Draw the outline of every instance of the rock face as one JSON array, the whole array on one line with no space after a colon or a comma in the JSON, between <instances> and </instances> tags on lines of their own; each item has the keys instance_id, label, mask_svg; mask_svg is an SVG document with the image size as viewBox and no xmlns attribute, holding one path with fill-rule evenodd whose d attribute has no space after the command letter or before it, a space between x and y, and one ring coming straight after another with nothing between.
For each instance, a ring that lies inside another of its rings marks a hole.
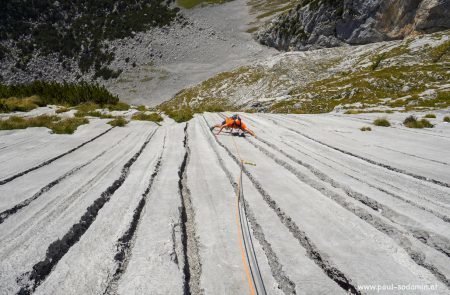
<instances>
[{"instance_id":1,"label":"rock face","mask_svg":"<svg viewBox=\"0 0 450 295\"><path fill-rule=\"evenodd\" d=\"M304 50L340 46L346 44L365 44L375 42L400 39L412 34L421 33L428 33L450 28L450 0L444 0L305 0L301 0L297 6L288 12L279 16L256 33L256 38L263 44L282 50Z\"/></svg>"}]
</instances>

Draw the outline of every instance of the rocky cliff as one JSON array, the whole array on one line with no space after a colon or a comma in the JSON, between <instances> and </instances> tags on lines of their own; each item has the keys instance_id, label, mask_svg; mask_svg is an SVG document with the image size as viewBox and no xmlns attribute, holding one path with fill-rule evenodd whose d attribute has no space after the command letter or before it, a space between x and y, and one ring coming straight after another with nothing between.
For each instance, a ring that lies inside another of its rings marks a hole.
<instances>
[{"instance_id":1,"label":"rocky cliff","mask_svg":"<svg viewBox=\"0 0 450 295\"><path fill-rule=\"evenodd\" d=\"M434 32L450 28L450 0L444 0L315 0L300 0L296 7L274 19L255 34L256 38L263 44L282 50L306 50L319 48L339 46L345 44L365 44L375 42L400 39L412 34Z\"/></svg>"}]
</instances>

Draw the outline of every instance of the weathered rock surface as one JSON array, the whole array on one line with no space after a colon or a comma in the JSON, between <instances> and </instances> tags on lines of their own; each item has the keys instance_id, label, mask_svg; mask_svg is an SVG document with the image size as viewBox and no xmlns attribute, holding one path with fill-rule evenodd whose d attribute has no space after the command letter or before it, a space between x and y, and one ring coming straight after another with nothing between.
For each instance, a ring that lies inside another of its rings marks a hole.
<instances>
[{"instance_id":1,"label":"weathered rock surface","mask_svg":"<svg viewBox=\"0 0 450 295\"><path fill-rule=\"evenodd\" d=\"M377 0L346 0L342 1L330 0L303 0L294 8L276 18L256 33L256 38L263 44L282 50L306 50L319 48L340 46L346 43L351 44L364 44L390 40L401 39L412 34L436 32L450 27L450 0L391 0L387 1Z\"/></svg>"},{"instance_id":2,"label":"weathered rock surface","mask_svg":"<svg viewBox=\"0 0 450 295\"><path fill-rule=\"evenodd\" d=\"M445 112L436 112L435 129L413 131L400 124L409 113L385 114L392 124L391 128L372 126L373 132L362 132L358 129L369 124L380 114L343 115L333 114L307 115L241 114L248 126L256 132L257 138L234 136L226 131L215 137L208 128L223 120L223 114L204 113L186 124L176 124L166 121L160 126L153 123L132 121L126 127L109 129L105 119L93 120L68 136L51 134L42 127L0 132L0 219L0 294L77 294L183 294L189 285L201 290L191 294L246 294L248 290L239 242L241 230L236 223L236 182L240 174L239 157L256 165L244 165L242 183L246 205L244 220L248 218L256 257L267 294L376 294L370 287L398 285L401 289L377 294L449 295L450 272L449 241L450 196L449 151L450 125L441 121ZM50 163L45 161L59 155L63 156ZM87 143L70 153L64 154L83 143ZM409 292L403 291L410 286L417 287ZM40 167L28 173L21 174L33 167Z\"/></svg>"}]
</instances>

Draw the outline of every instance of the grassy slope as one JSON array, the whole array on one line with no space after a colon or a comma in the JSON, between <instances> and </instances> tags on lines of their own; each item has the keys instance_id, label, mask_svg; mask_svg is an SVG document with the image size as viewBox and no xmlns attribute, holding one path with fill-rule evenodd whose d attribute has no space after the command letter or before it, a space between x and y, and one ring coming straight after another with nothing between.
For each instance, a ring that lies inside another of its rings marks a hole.
<instances>
[{"instance_id":1,"label":"grassy slope","mask_svg":"<svg viewBox=\"0 0 450 295\"><path fill-rule=\"evenodd\" d=\"M72 134L80 126L90 122L85 118L67 118L63 119L57 116L52 116L42 115L37 117L29 118L25 118L13 116L5 120L0 120L0 130L25 129L31 127L45 127L51 129L53 133L60 134Z\"/></svg>"},{"instance_id":2,"label":"grassy slope","mask_svg":"<svg viewBox=\"0 0 450 295\"><path fill-rule=\"evenodd\" d=\"M447 40L435 48L427 47L422 51L410 52L407 41L402 45L381 53L377 53L369 57L371 61L368 65L349 72L344 71L332 77L310 83L307 85L295 88L290 91L292 99L273 105L270 111L279 112L316 113L333 111L337 106L355 111L372 111L376 109L407 111L417 109L445 108L450 106L450 95L449 88L441 89L450 79L449 67L450 63L450 41ZM403 62L395 63L396 59ZM412 59L415 63L409 63Z\"/></svg>"},{"instance_id":3,"label":"grassy slope","mask_svg":"<svg viewBox=\"0 0 450 295\"><path fill-rule=\"evenodd\" d=\"M71 134L81 125L86 124L90 121L85 117L96 117L104 119L114 119L110 122L112 126L125 126L127 122L123 117L112 115L106 111L126 111L131 107L127 104L119 101L118 97L111 94L102 86L84 83L74 84L65 83L61 84L50 82L39 82L37 81L29 84L7 85L0 85L0 113L28 112L40 106L55 105L59 105L58 109L55 111L56 115L44 115L27 118L7 114L4 119L0 119L0 130L24 129L30 127L45 127L50 129L57 134ZM139 119L151 121L160 119L159 115L147 115ZM69 111L71 109L76 110L75 117L68 117L57 115Z\"/></svg>"}]
</instances>

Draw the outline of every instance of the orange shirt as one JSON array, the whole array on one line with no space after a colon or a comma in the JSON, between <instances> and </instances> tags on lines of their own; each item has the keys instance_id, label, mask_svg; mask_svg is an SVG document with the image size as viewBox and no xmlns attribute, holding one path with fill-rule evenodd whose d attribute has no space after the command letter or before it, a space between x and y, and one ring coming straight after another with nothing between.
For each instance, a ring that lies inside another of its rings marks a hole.
<instances>
[{"instance_id":1,"label":"orange shirt","mask_svg":"<svg viewBox=\"0 0 450 295\"><path fill-rule=\"evenodd\" d=\"M234 124L234 119L230 118L227 117L225 121L226 126L232 128Z\"/></svg>"},{"instance_id":2,"label":"orange shirt","mask_svg":"<svg viewBox=\"0 0 450 295\"><path fill-rule=\"evenodd\" d=\"M236 120L236 121L232 118L226 118L225 123L227 127L232 128L240 128L244 130L248 129L247 128L246 124L241 121L243 120Z\"/></svg>"}]
</instances>

